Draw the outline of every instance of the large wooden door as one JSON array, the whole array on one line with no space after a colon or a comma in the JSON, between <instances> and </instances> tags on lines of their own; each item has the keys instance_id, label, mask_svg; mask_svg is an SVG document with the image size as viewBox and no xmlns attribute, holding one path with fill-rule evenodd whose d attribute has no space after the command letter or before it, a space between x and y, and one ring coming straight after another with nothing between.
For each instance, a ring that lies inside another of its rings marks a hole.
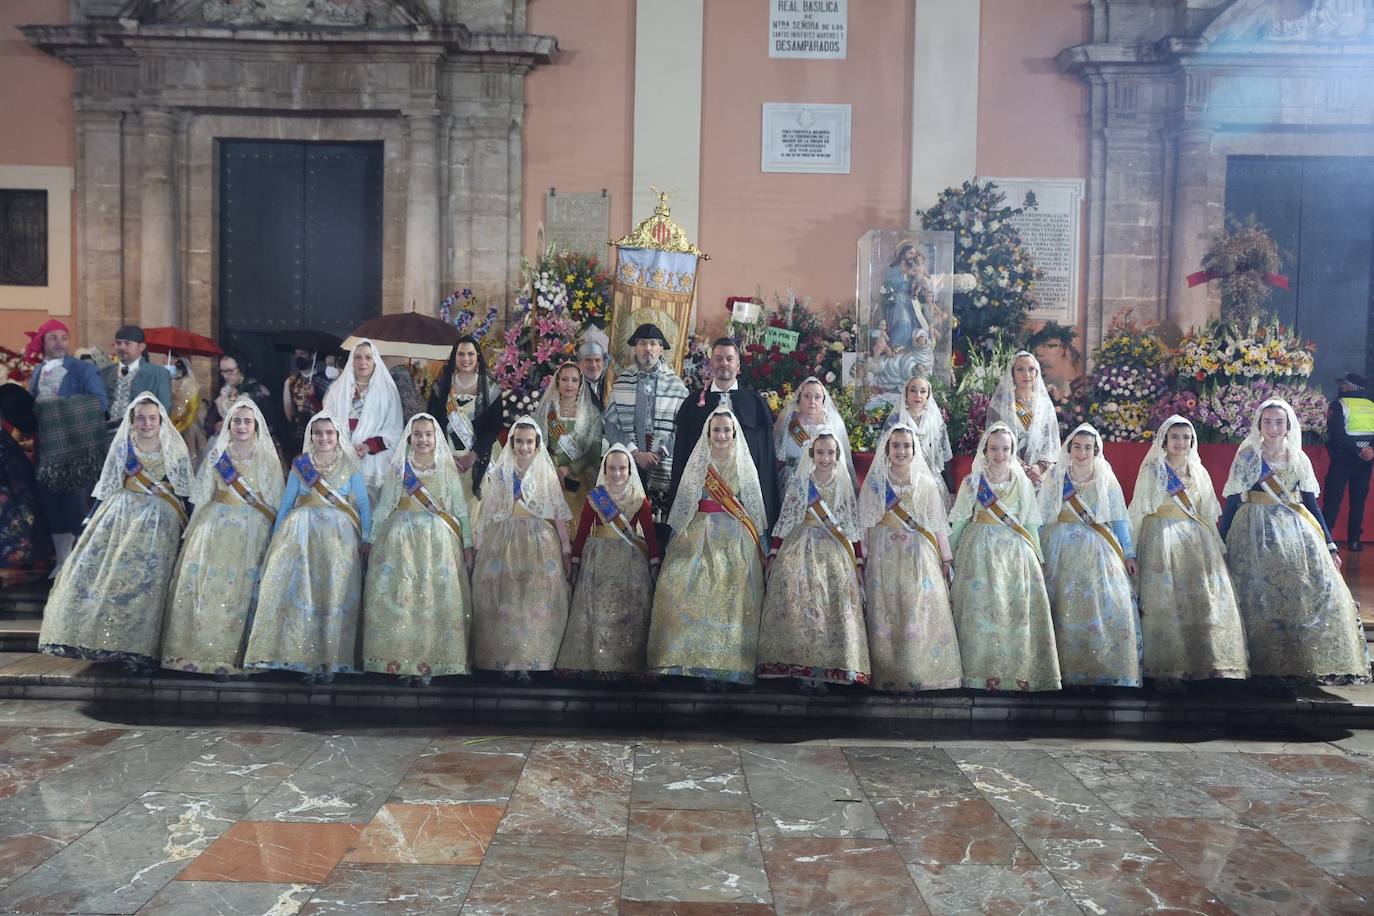
<instances>
[{"instance_id":1,"label":"large wooden door","mask_svg":"<svg viewBox=\"0 0 1374 916\"><path fill-rule=\"evenodd\" d=\"M1370 331L1374 306L1370 276L1374 268L1374 158L1233 157L1228 161L1226 213L1241 219L1253 216L1274 236L1283 258L1283 272L1289 276L1290 290L1275 289L1268 304L1283 322L1317 343L1313 384L1332 394L1336 376L1352 371L1368 376L1374 375L1374 359Z\"/></svg>"},{"instance_id":2,"label":"large wooden door","mask_svg":"<svg viewBox=\"0 0 1374 916\"><path fill-rule=\"evenodd\" d=\"M270 347L271 335L284 330L309 327L346 337L359 323L380 313L382 220L382 143L311 143L225 140L220 145L219 220L219 333L223 346L243 352L259 379L278 394L289 368L290 353Z\"/></svg>"}]
</instances>

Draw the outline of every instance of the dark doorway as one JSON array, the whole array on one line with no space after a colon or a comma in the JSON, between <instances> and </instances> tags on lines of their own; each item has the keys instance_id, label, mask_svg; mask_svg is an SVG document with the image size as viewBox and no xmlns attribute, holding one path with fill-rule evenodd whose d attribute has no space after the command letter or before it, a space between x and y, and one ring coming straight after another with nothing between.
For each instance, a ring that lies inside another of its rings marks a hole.
<instances>
[{"instance_id":1,"label":"dark doorway","mask_svg":"<svg viewBox=\"0 0 1374 916\"><path fill-rule=\"evenodd\" d=\"M1275 289L1268 303L1280 320L1317 344L1312 383L1332 395L1336 376L1353 371L1369 377L1374 366L1369 329L1374 324L1371 273L1374 268L1374 158L1232 157L1228 159L1226 213L1242 220L1252 216L1274 236L1283 258L1283 272L1289 277L1290 290Z\"/></svg>"},{"instance_id":2,"label":"dark doorway","mask_svg":"<svg viewBox=\"0 0 1374 916\"><path fill-rule=\"evenodd\" d=\"M244 353L257 377L274 392L275 413L280 413L280 394L292 354L271 347L270 340L279 331L309 327L345 337L363 321L380 313L382 264L382 143L317 143L225 140L220 142L219 221L219 329L222 346Z\"/></svg>"}]
</instances>

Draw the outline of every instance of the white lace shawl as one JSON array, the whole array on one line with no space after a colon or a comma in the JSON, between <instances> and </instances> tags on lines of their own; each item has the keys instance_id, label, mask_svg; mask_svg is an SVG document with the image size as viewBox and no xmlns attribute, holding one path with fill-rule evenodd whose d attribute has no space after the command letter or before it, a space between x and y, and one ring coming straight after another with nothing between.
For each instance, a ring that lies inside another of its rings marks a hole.
<instances>
[{"instance_id":1,"label":"white lace shawl","mask_svg":"<svg viewBox=\"0 0 1374 916\"><path fill-rule=\"evenodd\" d=\"M718 406L708 417L697 442L688 458L675 499L668 518L668 525L676 531L684 530L696 513L711 462L710 433L710 420L719 415L729 416L734 429L733 449L727 462L733 466L733 475L730 467L717 467L724 477L737 487L736 493L762 538L769 529L758 475L738 419L729 408Z\"/></svg>"},{"instance_id":2,"label":"white lace shawl","mask_svg":"<svg viewBox=\"0 0 1374 916\"><path fill-rule=\"evenodd\" d=\"M606 469L607 460L612 453L623 453L629 461L629 476L625 491L620 497L612 496L616 504L629 522L640 511L646 496L637 466L629 449L623 444L617 443L609 448L602 456L596 486L606 488L610 492Z\"/></svg>"},{"instance_id":3,"label":"white lace shawl","mask_svg":"<svg viewBox=\"0 0 1374 916\"><path fill-rule=\"evenodd\" d=\"M483 484L481 510L478 514L477 535L480 540L489 525L511 518L514 508L514 480L520 478L523 505L531 515L550 521L567 520L572 516L561 491L561 482L544 445L544 437L539 425L531 416L520 416L512 425L506 446L488 471ZM521 476L517 468L513 438L515 431L522 426L533 428L537 437L535 453L527 470Z\"/></svg>"},{"instance_id":4,"label":"white lace shawl","mask_svg":"<svg viewBox=\"0 0 1374 916\"><path fill-rule=\"evenodd\" d=\"M1270 464L1285 491L1298 490L1316 495L1319 490L1311 462L1301 448L1301 428L1294 409L1284 399L1272 398L1259 405L1252 419L1251 431L1238 449L1223 489L1223 497L1242 494L1251 489L1261 477L1262 465L1260 419L1265 408L1278 407L1286 412L1288 428L1285 442L1286 464Z\"/></svg>"},{"instance_id":5,"label":"white lace shawl","mask_svg":"<svg viewBox=\"0 0 1374 916\"><path fill-rule=\"evenodd\" d=\"M946 424L937 402L932 393L919 417L914 417L904 403L898 408L894 425L904 424L914 429L926 463L937 475L953 457Z\"/></svg>"},{"instance_id":6,"label":"white lace shawl","mask_svg":"<svg viewBox=\"0 0 1374 916\"><path fill-rule=\"evenodd\" d=\"M1161 424L1140 467L1129 511L1133 535L1138 540L1144 519L1156 512L1163 505L1171 501L1168 491L1167 464L1167 432L1171 427L1181 424L1187 426L1192 437L1187 463L1187 477L1184 481L1196 496L1193 507L1198 518L1204 522L1204 526L1220 539L1215 524L1221 513L1213 483L1199 456L1196 432L1191 422L1180 415L1172 415Z\"/></svg>"},{"instance_id":7,"label":"white lace shawl","mask_svg":"<svg viewBox=\"0 0 1374 916\"><path fill-rule=\"evenodd\" d=\"M381 437L387 450L394 449L400 441L404 424L400 395L395 382L383 361L383 355L375 342L365 338L359 340L351 351L339 377L332 382L323 399L323 410L338 418L341 443L351 442L354 446L361 445L369 438ZM375 370L369 382L356 429L350 434L348 426L355 392L354 358L358 347L365 344L371 347ZM389 456L384 453L366 455L361 462L368 486L379 487L385 478Z\"/></svg>"},{"instance_id":8,"label":"white lace shawl","mask_svg":"<svg viewBox=\"0 0 1374 916\"><path fill-rule=\"evenodd\" d=\"M802 388L811 383L819 385L823 393L822 421L814 424L803 422L803 426L813 437L825 428L836 433L840 442L841 458L848 471L851 481L857 480L846 425L834 404L833 398L823 382L815 376L808 376L797 388L789 398L775 422L773 432L775 452L781 462L787 453L786 442L790 436L789 427L792 419L799 409L799 401ZM803 446L803 454L807 448Z\"/></svg>"},{"instance_id":9,"label":"white lace shawl","mask_svg":"<svg viewBox=\"0 0 1374 916\"><path fill-rule=\"evenodd\" d=\"M246 395L240 395L232 404L214 441L206 453L194 482L190 498L197 516L211 502L220 476L214 465L232 442L230 419L239 408L249 408L256 422L252 453L247 462L234 461L235 467L266 505L275 510L279 503L284 486L284 479L280 460L265 418L256 402Z\"/></svg>"},{"instance_id":10,"label":"white lace shawl","mask_svg":"<svg viewBox=\"0 0 1374 916\"><path fill-rule=\"evenodd\" d=\"M1060 448L1058 419L1053 402L1044 383L1038 360L1029 351L1018 351L1008 363L989 404L987 416L989 424L1001 421L1017 434L1018 454L1027 465L1042 462L1053 463L1057 459ZM1015 386L1013 370L1015 363L1022 358L1030 358L1038 369L1032 404L1032 419L1029 429L1024 429L1015 410Z\"/></svg>"},{"instance_id":11,"label":"white lace shawl","mask_svg":"<svg viewBox=\"0 0 1374 916\"><path fill-rule=\"evenodd\" d=\"M1013 429L1003 422L995 422L988 427L980 440L970 473L961 483L949 519L951 529L970 522L980 507L977 497L978 482L985 472L987 465L985 453L988 439L995 432L1004 432L1012 435L1014 455L1016 439ZM1043 523L1034 487L1018 462L1012 459L1009 463L1013 486L1006 499L998 498L1004 508L1024 526L1037 527Z\"/></svg>"},{"instance_id":12,"label":"white lace shawl","mask_svg":"<svg viewBox=\"0 0 1374 916\"><path fill-rule=\"evenodd\" d=\"M915 450L910 472L910 484L899 484L892 481L888 447L888 442L894 432L902 430L916 438L916 430L899 420L880 437L873 460L858 498L858 524L864 530L879 524L887 510L886 495L889 483L900 498L905 509L919 525L935 534L949 532L944 506L944 485L934 475L926 464L919 446Z\"/></svg>"},{"instance_id":13,"label":"white lace shawl","mask_svg":"<svg viewBox=\"0 0 1374 916\"><path fill-rule=\"evenodd\" d=\"M1120 484L1103 451L1103 441L1099 432L1090 424L1084 423L1075 428L1065 439L1060 451L1058 462L1047 474L1039 495L1041 518L1048 524L1056 520L1063 506L1063 486L1071 464L1069 449L1072 439L1079 434L1088 434L1094 438L1096 455L1092 464L1092 478L1087 484L1076 486L1086 507L1091 511L1098 522L1127 521L1128 514Z\"/></svg>"},{"instance_id":14,"label":"white lace shawl","mask_svg":"<svg viewBox=\"0 0 1374 916\"><path fill-rule=\"evenodd\" d=\"M846 536L853 540L860 539L857 508L853 482L843 461L837 461L830 484L826 484L816 481L816 485L832 515ZM795 474L789 479L778 520L774 525L772 537L784 538L804 522L809 506L809 483L814 472L814 460L808 449L803 455ZM839 440L844 433L836 430L818 430L812 440L812 444L823 434Z\"/></svg>"},{"instance_id":15,"label":"white lace shawl","mask_svg":"<svg viewBox=\"0 0 1374 916\"><path fill-rule=\"evenodd\" d=\"M337 456L335 464L331 465L331 474L336 470L346 470L346 477L350 479L359 469L355 454L347 445L345 433L347 428L346 420L342 421L327 410L321 410L310 417L306 424L301 453L307 456L319 471L317 456L311 440L311 431L317 422L328 419L333 425L338 435L336 450Z\"/></svg>"},{"instance_id":16,"label":"white lace shawl","mask_svg":"<svg viewBox=\"0 0 1374 916\"><path fill-rule=\"evenodd\" d=\"M415 422L426 419L432 423L435 431L434 470L427 473L426 488L444 510L460 520L467 516L465 491L441 423L429 413L422 412L416 414L407 422L399 445L391 453L388 475L372 513L372 531L380 532L382 523L395 510L405 490L403 482L405 465L413 456L410 438Z\"/></svg>"},{"instance_id":17,"label":"white lace shawl","mask_svg":"<svg viewBox=\"0 0 1374 916\"><path fill-rule=\"evenodd\" d=\"M602 437L602 417L593 400L589 387L583 379L580 383L575 407L576 419L569 433L576 448L584 455L598 446ZM548 413L551 407L557 412L559 400L557 381L558 375L564 367L570 366L578 372L581 380L581 371L576 362L565 362L554 372L535 412L535 417L549 449L557 447L548 429Z\"/></svg>"},{"instance_id":18,"label":"white lace shawl","mask_svg":"<svg viewBox=\"0 0 1374 916\"><path fill-rule=\"evenodd\" d=\"M132 419L136 407L144 402L156 405L160 413L159 441L165 477L173 490L178 496L189 498L192 491L193 478L189 454L184 439L175 428L165 407L151 392L142 392L130 402L107 452L101 475L92 491L92 496L98 500L106 500L123 488L128 451L133 447Z\"/></svg>"}]
</instances>

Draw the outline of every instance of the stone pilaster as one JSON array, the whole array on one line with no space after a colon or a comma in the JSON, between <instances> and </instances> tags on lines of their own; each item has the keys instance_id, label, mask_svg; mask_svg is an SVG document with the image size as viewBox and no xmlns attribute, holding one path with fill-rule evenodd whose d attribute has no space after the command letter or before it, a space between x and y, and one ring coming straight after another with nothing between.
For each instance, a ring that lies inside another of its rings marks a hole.
<instances>
[{"instance_id":1,"label":"stone pilaster","mask_svg":"<svg viewBox=\"0 0 1374 916\"><path fill-rule=\"evenodd\" d=\"M1167 318L1184 330L1207 323L1212 308L1206 284L1189 289L1186 277L1198 269L1210 235L1220 227L1224 218L1224 199L1214 198L1214 182L1209 179L1209 168L1213 165L1212 131L1201 127L1188 127L1178 133L1176 139L1172 212L1173 218L1168 288Z\"/></svg>"},{"instance_id":2,"label":"stone pilaster","mask_svg":"<svg viewBox=\"0 0 1374 916\"><path fill-rule=\"evenodd\" d=\"M423 112L407 115L409 166L407 172L404 310L413 308L428 315L435 307L440 298L438 284L440 264L439 185L437 144L439 119L436 112Z\"/></svg>"},{"instance_id":3,"label":"stone pilaster","mask_svg":"<svg viewBox=\"0 0 1374 916\"><path fill-rule=\"evenodd\" d=\"M174 182L175 118L170 111L152 108L140 112L143 140L141 162L141 239L139 319L143 326L164 326L177 324L180 316L177 276L178 251L174 201Z\"/></svg>"}]
</instances>

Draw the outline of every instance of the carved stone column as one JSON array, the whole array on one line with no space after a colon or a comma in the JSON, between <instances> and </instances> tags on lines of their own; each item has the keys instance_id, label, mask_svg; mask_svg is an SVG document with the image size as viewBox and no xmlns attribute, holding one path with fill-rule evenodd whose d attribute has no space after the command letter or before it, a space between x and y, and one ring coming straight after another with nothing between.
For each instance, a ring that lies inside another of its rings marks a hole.
<instances>
[{"instance_id":1,"label":"carved stone column","mask_svg":"<svg viewBox=\"0 0 1374 916\"><path fill-rule=\"evenodd\" d=\"M176 277L178 258L174 202L173 162L175 130L174 117L169 111L158 109L144 109L141 114L143 140L141 163L142 192L141 199L140 321L143 326L164 326L177 324L180 317Z\"/></svg>"},{"instance_id":2,"label":"carved stone column","mask_svg":"<svg viewBox=\"0 0 1374 916\"><path fill-rule=\"evenodd\" d=\"M1212 157L1212 132L1204 127L1190 126L1177 134L1173 195L1173 217L1167 307L1167 317L1184 330L1204 324L1211 315L1207 285L1189 288L1186 279L1189 274L1200 269L1200 261L1207 244L1207 238L1223 220L1224 198L1216 197L1209 178L1209 167Z\"/></svg>"},{"instance_id":3,"label":"carved stone column","mask_svg":"<svg viewBox=\"0 0 1374 916\"><path fill-rule=\"evenodd\" d=\"M107 345L122 320L124 304L121 263L123 246L123 203L121 177L123 114L117 111L77 110L77 189L78 291L79 343Z\"/></svg>"},{"instance_id":4,"label":"carved stone column","mask_svg":"<svg viewBox=\"0 0 1374 916\"><path fill-rule=\"evenodd\" d=\"M409 310L413 305L420 312L429 314L439 300L438 281L440 267L439 192L437 143L439 123L437 112L421 112L407 116L409 158L406 215L404 309Z\"/></svg>"}]
</instances>

